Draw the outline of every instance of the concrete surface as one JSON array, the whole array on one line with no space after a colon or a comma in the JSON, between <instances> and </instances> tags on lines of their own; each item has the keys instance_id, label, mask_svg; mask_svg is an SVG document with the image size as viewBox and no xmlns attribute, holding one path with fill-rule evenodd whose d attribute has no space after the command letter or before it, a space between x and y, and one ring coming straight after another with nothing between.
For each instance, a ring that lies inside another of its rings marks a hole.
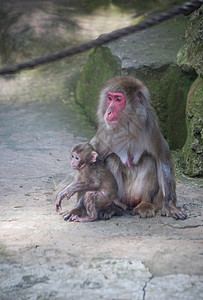
<instances>
[{"instance_id":1,"label":"concrete surface","mask_svg":"<svg viewBox=\"0 0 203 300\"><path fill-rule=\"evenodd\" d=\"M99 221L83 224L68 222L63 221L62 215L55 212L55 196L60 189L70 182L74 173L69 167L69 156L72 146L76 143L90 139L94 135L94 130L77 108L71 105L53 101L42 103L38 101L28 103L24 102L20 103L13 101L1 101L0 106L0 177L1 181L0 222L1 259L0 270L0 300L35 299L118 299L122 300L139 299L203 299L202 268L202 181L178 176L177 188L179 204L187 213L189 218L183 221L179 221L159 216L149 219L142 219L126 214L121 217L115 217L108 221ZM75 197L69 201L64 200L62 204L64 212L75 205Z\"/></svg>"}]
</instances>

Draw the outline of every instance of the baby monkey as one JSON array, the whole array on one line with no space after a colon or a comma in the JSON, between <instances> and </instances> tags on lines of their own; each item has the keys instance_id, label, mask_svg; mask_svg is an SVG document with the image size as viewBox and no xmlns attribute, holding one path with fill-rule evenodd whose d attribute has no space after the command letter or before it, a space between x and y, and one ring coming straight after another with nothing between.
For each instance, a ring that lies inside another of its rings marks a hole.
<instances>
[{"instance_id":1,"label":"baby monkey","mask_svg":"<svg viewBox=\"0 0 203 300\"><path fill-rule=\"evenodd\" d=\"M72 149L71 156L71 167L77 171L75 177L74 181L62 190L59 193L56 200L56 211L58 212L61 208L62 199L66 197L69 200L73 194L78 193L78 201L76 207L64 216L64 220L68 220L78 222L91 222L101 217L101 218L105 219L105 211L113 207L114 213L111 215L120 215L122 214L120 209L114 206L114 200L115 203L119 202L117 193L118 187L115 179L110 170L105 166L104 162L99 159L97 154L91 144L87 143L81 143L83 144L78 144Z\"/></svg>"}]
</instances>

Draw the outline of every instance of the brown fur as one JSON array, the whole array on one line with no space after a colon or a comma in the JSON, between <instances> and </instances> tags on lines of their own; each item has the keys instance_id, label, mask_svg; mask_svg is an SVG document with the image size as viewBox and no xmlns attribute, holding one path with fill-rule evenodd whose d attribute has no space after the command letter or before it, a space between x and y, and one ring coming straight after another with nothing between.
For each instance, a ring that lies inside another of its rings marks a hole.
<instances>
[{"instance_id":1,"label":"brown fur","mask_svg":"<svg viewBox=\"0 0 203 300\"><path fill-rule=\"evenodd\" d=\"M120 200L131 208L135 206L134 211L142 217L152 217L160 206L162 206L162 215L168 216L172 216L177 219L185 219L187 216L177 209L176 204L176 185L173 164L167 142L163 137L159 128L157 116L152 106L148 90L140 81L132 77L116 77L107 81L104 85L101 91L97 115L98 121L98 130L95 136L90 142L103 159L111 153L116 153L120 159L113 157L108 160L108 165L115 177L118 183ZM108 92L118 92L123 93L126 99L126 105L124 109L120 110L120 115L119 124L115 126L108 125L104 117L107 107L106 97ZM130 161L131 167L126 166L126 160Z\"/></svg>"},{"instance_id":2,"label":"brown fur","mask_svg":"<svg viewBox=\"0 0 203 300\"><path fill-rule=\"evenodd\" d=\"M93 147L88 142L83 144L79 144L74 147L72 151L72 166L77 170L74 181L59 193L56 200L56 209L58 212L61 207L61 202L64 197L70 198L74 193L78 192L78 202L76 207L64 216L64 219L79 222L88 222L96 220L101 214L103 219L107 219L116 214L121 214L121 210L114 206L114 200L118 199L117 193L118 187L115 179L110 170L106 167L102 161L97 158L98 156ZM111 214L106 215L105 210L109 209L111 206Z\"/></svg>"}]
</instances>

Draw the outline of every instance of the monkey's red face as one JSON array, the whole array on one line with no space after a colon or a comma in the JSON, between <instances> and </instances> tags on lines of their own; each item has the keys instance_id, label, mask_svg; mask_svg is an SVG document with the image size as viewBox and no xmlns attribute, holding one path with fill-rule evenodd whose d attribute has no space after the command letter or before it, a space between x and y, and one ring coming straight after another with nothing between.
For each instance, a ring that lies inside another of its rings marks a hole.
<instances>
[{"instance_id":1,"label":"monkey's red face","mask_svg":"<svg viewBox=\"0 0 203 300\"><path fill-rule=\"evenodd\" d=\"M126 99L124 95L124 94L117 92L108 92L107 97L107 109L104 116L106 121L107 121L108 125L117 125L119 121L119 116L120 110L124 109L126 105Z\"/></svg>"}]
</instances>

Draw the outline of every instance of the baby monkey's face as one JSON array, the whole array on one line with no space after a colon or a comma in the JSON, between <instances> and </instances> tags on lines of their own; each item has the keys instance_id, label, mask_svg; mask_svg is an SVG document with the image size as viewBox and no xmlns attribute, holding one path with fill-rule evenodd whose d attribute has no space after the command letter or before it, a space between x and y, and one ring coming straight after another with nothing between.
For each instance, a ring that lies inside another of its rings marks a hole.
<instances>
[{"instance_id":1,"label":"baby monkey's face","mask_svg":"<svg viewBox=\"0 0 203 300\"><path fill-rule=\"evenodd\" d=\"M76 170L80 169L81 165L81 158L79 154L75 151L74 150L71 154L71 167L75 170Z\"/></svg>"}]
</instances>

